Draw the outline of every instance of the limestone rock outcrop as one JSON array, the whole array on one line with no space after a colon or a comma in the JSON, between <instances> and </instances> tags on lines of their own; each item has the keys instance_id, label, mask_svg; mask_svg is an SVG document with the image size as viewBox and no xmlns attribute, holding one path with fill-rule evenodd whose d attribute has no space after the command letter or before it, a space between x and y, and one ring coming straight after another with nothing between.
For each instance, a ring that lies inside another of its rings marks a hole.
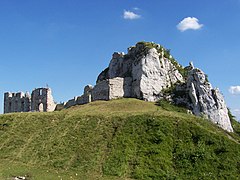
<instances>
[{"instance_id":1,"label":"limestone rock outcrop","mask_svg":"<svg viewBox=\"0 0 240 180\"><path fill-rule=\"evenodd\" d=\"M190 108L195 115L200 116L204 116L209 119L220 127L229 132L233 132L233 130L228 114L228 110L225 103L223 95L220 93L219 89L213 89L211 85L208 81L204 72L199 69L195 68L194 67L191 71L190 69L188 76L186 84L187 84L187 89L190 99Z\"/></svg>"},{"instance_id":2,"label":"limestone rock outcrop","mask_svg":"<svg viewBox=\"0 0 240 180\"><path fill-rule=\"evenodd\" d=\"M177 82L183 82L183 77L179 72L176 66L168 59L164 57L164 49L159 45L151 47L147 46L143 43L137 43L135 47L130 47L127 54L121 53L114 53L111 61L108 68L103 71L98 77L97 82L98 83L107 79L112 79L117 77L128 78L128 86L129 84L129 78L131 78L130 87L128 96L133 97L147 101L156 101L160 99L161 92L164 88L168 88Z\"/></svg>"}]
</instances>

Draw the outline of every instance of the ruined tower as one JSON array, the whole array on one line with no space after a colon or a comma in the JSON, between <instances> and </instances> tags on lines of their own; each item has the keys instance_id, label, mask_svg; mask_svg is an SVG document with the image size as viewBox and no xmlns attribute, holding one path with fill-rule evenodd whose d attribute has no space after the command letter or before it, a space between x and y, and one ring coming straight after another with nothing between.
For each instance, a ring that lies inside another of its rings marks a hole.
<instances>
[{"instance_id":1,"label":"ruined tower","mask_svg":"<svg viewBox=\"0 0 240 180\"><path fill-rule=\"evenodd\" d=\"M25 93L21 92L15 93L6 92L4 95L4 113L17 112L29 112L30 110L30 97L29 93Z\"/></svg>"},{"instance_id":2,"label":"ruined tower","mask_svg":"<svg viewBox=\"0 0 240 180\"><path fill-rule=\"evenodd\" d=\"M47 112L54 111L56 104L54 102L52 94L50 88L40 88L33 90L31 96L31 111Z\"/></svg>"},{"instance_id":3,"label":"ruined tower","mask_svg":"<svg viewBox=\"0 0 240 180\"><path fill-rule=\"evenodd\" d=\"M4 113L21 112L28 112L32 111L47 112L54 111L56 106L56 105L53 99L52 93L50 88L38 88L34 90L33 90L30 97L30 95L28 92L26 93L21 92L15 93L8 92L4 93Z\"/></svg>"}]
</instances>

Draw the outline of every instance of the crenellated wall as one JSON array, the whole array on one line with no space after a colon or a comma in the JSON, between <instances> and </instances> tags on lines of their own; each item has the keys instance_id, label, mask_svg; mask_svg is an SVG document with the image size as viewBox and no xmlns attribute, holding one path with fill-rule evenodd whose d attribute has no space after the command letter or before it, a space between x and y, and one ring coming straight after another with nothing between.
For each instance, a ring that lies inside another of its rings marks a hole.
<instances>
[{"instance_id":1,"label":"crenellated wall","mask_svg":"<svg viewBox=\"0 0 240 180\"><path fill-rule=\"evenodd\" d=\"M30 110L30 97L29 93L25 93L21 92L15 93L6 92L5 94L4 92L4 113L17 112L29 112Z\"/></svg>"},{"instance_id":2,"label":"crenellated wall","mask_svg":"<svg viewBox=\"0 0 240 180\"><path fill-rule=\"evenodd\" d=\"M48 112L56 110L55 109L56 105L54 102L53 97L51 93L51 89L49 88L39 88L32 91L31 96L28 92L24 93L22 92L14 93L8 92L4 93L4 113L21 112L40 111Z\"/></svg>"},{"instance_id":3,"label":"crenellated wall","mask_svg":"<svg viewBox=\"0 0 240 180\"><path fill-rule=\"evenodd\" d=\"M34 90L33 89L31 96L31 111L48 112L54 111L56 106L56 104L54 102L52 94L50 88L39 88Z\"/></svg>"}]
</instances>

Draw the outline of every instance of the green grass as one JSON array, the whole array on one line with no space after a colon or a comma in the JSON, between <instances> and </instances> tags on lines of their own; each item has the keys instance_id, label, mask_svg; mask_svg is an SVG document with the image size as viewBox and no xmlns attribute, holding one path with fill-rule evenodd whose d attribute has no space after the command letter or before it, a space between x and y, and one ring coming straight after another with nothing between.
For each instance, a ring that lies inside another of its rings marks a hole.
<instances>
[{"instance_id":1,"label":"green grass","mask_svg":"<svg viewBox=\"0 0 240 180\"><path fill-rule=\"evenodd\" d=\"M18 175L26 175L31 179L129 179L224 179L239 179L240 169L240 136L236 133L228 133L217 127L208 121L188 114L183 109L167 104L161 104L158 106L153 103L145 102L134 99L121 99L110 101L99 101L84 105L74 107L61 111L49 113L20 113L0 115L0 179L6 179Z\"/></svg>"}]
</instances>

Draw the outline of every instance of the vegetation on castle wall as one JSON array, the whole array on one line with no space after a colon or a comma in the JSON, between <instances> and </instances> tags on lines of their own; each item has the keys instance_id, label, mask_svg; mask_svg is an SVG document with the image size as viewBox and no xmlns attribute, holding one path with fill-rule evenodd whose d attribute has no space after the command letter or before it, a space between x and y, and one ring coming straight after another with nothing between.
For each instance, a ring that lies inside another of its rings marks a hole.
<instances>
[{"instance_id":1,"label":"vegetation on castle wall","mask_svg":"<svg viewBox=\"0 0 240 180\"><path fill-rule=\"evenodd\" d=\"M234 133L227 133L210 122L201 118L190 115L183 111L179 111L178 107L162 102L157 106L153 103L132 99L120 99L111 101L98 101L84 105L71 108L57 112L47 113L19 113L3 115L0 116L0 179L8 179L15 175L23 175L27 174L29 178L34 179L128 179L140 179L144 180L157 179L240 179L240 136Z\"/></svg>"}]
</instances>

